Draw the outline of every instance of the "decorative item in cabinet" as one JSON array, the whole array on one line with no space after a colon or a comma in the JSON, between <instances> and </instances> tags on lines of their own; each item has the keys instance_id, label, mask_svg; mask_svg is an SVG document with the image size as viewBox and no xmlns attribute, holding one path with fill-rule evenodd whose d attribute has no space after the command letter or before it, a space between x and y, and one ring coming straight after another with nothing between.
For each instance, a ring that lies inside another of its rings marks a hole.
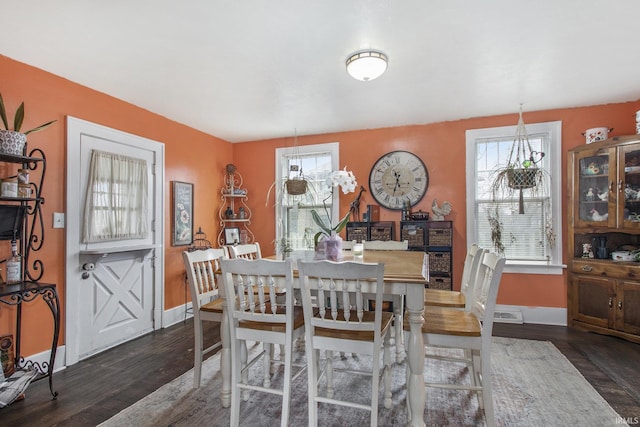
<instances>
[{"instance_id":1,"label":"decorative item in cabinet","mask_svg":"<svg viewBox=\"0 0 640 427\"><path fill-rule=\"evenodd\" d=\"M238 237L237 243L243 244L255 242L255 238L250 228L251 223L252 211L246 203L248 199L247 190L242 187L243 183L242 175L238 171L234 164L228 164L225 169L224 181L225 185L221 190L221 204L218 215L219 217L220 229L217 240L219 246L227 245L230 230L233 230Z\"/></svg>"},{"instance_id":2,"label":"decorative item in cabinet","mask_svg":"<svg viewBox=\"0 0 640 427\"><path fill-rule=\"evenodd\" d=\"M377 222L371 223L370 228L369 240L378 240L383 241L394 240L395 234L394 225L396 224L392 221L381 221Z\"/></svg>"},{"instance_id":3,"label":"decorative item in cabinet","mask_svg":"<svg viewBox=\"0 0 640 427\"><path fill-rule=\"evenodd\" d=\"M408 240L408 244L409 250L413 250L426 251L427 241L427 220L414 220L412 221L401 221L400 226L400 241Z\"/></svg>"},{"instance_id":4,"label":"decorative item in cabinet","mask_svg":"<svg viewBox=\"0 0 640 427\"><path fill-rule=\"evenodd\" d=\"M366 222L348 222L346 228L346 240L351 241L356 240L354 241L360 242L368 240L368 234L369 224Z\"/></svg>"}]
</instances>

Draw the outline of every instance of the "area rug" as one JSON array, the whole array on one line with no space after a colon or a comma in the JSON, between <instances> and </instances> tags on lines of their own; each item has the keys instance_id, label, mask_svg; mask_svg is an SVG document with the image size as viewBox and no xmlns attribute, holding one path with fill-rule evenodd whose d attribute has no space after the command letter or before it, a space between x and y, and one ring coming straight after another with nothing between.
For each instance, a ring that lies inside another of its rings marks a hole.
<instances>
[{"instance_id":1,"label":"area rug","mask_svg":"<svg viewBox=\"0 0 640 427\"><path fill-rule=\"evenodd\" d=\"M492 354L493 378L496 421L498 426L599 426L624 424L619 416L554 345L548 342L495 337ZM220 399L221 377L219 370L220 356L216 354L203 363L202 387L193 390L193 370L186 373L104 422L101 426L225 426L229 424L229 410L222 407ZM427 398L424 420L427 426L485 426L483 411L478 409L478 401L475 393L429 388ZM253 392L247 402L241 401L240 425L253 426L280 426L281 399L277 396ZM378 424L382 426L406 425L407 419L405 403L405 363L393 365L393 405L391 409L383 408L381 391ZM364 426L369 424L369 412L330 405L320 405L321 426ZM462 365L428 359L425 366L425 379L432 382L453 379L469 383L468 370ZM290 426L304 426L308 424L307 410L306 373L302 373L293 384ZM371 383L364 378L335 374L336 396L340 390L351 398L366 402ZM336 363L350 367L367 365L371 360L351 355L335 355ZM251 378L259 378L261 366L251 373ZM260 349L255 346L249 351L256 352ZM304 357L300 356L298 361L304 363Z\"/></svg>"}]
</instances>

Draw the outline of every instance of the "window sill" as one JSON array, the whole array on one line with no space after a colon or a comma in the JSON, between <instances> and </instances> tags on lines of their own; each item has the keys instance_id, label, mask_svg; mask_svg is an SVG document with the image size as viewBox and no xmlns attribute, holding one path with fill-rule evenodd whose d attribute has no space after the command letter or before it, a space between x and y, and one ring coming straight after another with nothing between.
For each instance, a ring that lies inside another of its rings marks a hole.
<instances>
[{"instance_id":1,"label":"window sill","mask_svg":"<svg viewBox=\"0 0 640 427\"><path fill-rule=\"evenodd\" d=\"M517 261L507 261L503 271L504 273L527 274L561 275L563 274L563 270L568 267L564 264L553 264L533 262Z\"/></svg>"}]
</instances>

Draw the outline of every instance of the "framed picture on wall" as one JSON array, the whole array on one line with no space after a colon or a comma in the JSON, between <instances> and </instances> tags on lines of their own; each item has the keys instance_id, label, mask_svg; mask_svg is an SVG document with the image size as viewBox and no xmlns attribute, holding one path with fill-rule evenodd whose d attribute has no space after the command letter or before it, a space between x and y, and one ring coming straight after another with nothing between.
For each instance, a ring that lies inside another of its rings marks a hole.
<instances>
[{"instance_id":1,"label":"framed picture on wall","mask_svg":"<svg viewBox=\"0 0 640 427\"><path fill-rule=\"evenodd\" d=\"M193 240L193 184L179 181L172 181L172 207L173 211L172 228L172 246L190 245Z\"/></svg>"},{"instance_id":2,"label":"framed picture on wall","mask_svg":"<svg viewBox=\"0 0 640 427\"><path fill-rule=\"evenodd\" d=\"M225 243L226 245L230 245L239 244L240 242L240 229L237 227L229 227L231 228L226 228L224 229L225 235Z\"/></svg>"}]
</instances>

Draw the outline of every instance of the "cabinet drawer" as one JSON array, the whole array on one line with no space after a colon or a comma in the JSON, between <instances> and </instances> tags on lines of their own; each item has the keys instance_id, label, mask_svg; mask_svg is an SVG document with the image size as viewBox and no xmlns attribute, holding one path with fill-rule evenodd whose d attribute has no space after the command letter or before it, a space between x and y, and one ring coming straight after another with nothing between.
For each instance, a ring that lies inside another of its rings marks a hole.
<instances>
[{"instance_id":1,"label":"cabinet drawer","mask_svg":"<svg viewBox=\"0 0 640 427\"><path fill-rule=\"evenodd\" d=\"M640 280L640 265L633 263L616 263L612 261L610 262L596 262L589 260L573 260L571 270L574 273L585 275L589 275L622 279L631 279Z\"/></svg>"}]
</instances>

